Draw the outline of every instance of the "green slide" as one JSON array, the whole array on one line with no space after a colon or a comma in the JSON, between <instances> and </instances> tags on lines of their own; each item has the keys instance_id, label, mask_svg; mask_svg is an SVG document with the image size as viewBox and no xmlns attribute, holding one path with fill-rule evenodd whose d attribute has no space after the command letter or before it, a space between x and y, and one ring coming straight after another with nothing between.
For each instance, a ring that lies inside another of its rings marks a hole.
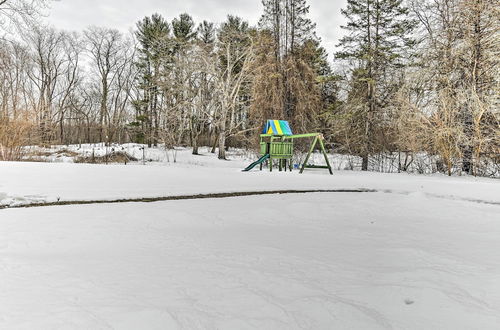
<instances>
[{"instance_id":1,"label":"green slide","mask_svg":"<svg viewBox=\"0 0 500 330\"><path fill-rule=\"evenodd\" d=\"M247 167L241 171L249 171L255 167L257 165L262 163L267 160L270 156L269 154L266 154L260 158L256 161L252 163Z\"/></svg>"}]
</instances>

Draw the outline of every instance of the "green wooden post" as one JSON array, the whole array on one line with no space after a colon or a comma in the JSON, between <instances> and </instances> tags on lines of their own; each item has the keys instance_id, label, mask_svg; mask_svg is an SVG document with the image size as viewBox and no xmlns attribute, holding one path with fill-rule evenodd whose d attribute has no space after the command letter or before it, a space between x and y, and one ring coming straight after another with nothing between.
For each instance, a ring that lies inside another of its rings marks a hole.
<instances>
[{"instance_id":1,"label":"green wooden post","mask_svg":"<svg viewBox=\"0 0 500 330\"><path fill-rule=\"evenodd\" d=\"M302 174L304 170L310 156L313 151L318 139L318 136L316 136L311 146L304 162L299 173Z\"/></svg>"},{"instance_id":2,"label":"green wooden post","mask_svg":"<svg viewBox=\"0 0 500 330\"><path fill-rule=\"evenodd\" d=\"M320 138L319 140L321 148L322 151L328 168L330 174L333 175L332 169L327 156L327 153L322 140L324 139Z\"/></svg>"}]
</instances>

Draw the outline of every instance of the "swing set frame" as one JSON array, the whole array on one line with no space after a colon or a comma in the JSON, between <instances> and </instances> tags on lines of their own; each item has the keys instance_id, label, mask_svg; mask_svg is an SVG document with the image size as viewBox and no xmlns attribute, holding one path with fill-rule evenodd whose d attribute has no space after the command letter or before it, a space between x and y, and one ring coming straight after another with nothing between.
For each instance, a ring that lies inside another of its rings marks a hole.
<instances>
[{"instance_id":1,"label":"swing set frame","mask_svg":"<svg viewBox=\"0 0 500 330\"><path fill-rule=\"evenodd\" d=\"M292 161L293 153L293 145L295 139L309 138L313 138L313 139L306 157L303 163L300 167L300 173L303 173L304 169L309 168L313 168L328 169L330 174L333 174L331 166L329 162L324 144L324 136L320 133L306 133L308 134L286 135L260 134L260 152L261 156L269 155L268 161L270 172L273 168L273 161L274 159L278 160L278 167L280 171L289 169L291 172L293 167ZM319 144L319 148L323 155L326 163L326 165L315 165L307 164L308 160L318 144ZM260 171L264 165L260 162Z\"/></svg>"}]
</instances>

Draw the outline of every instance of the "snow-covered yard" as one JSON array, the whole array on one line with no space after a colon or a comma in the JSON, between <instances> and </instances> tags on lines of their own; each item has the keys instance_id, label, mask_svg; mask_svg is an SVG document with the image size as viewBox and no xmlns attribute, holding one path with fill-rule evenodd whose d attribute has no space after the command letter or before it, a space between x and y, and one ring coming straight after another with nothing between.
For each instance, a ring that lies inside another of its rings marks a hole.
<instances>
[{"instance_id":1,"label":"snow-covered yard","mask_svg":"<svg viewBox=\"0 0 500 330\"><path fill-rule=\"evenodd\" d=\"M142 166L140 162L126 165L116 164L104 165L61 163L0 162L0 206L26 204L37 202L49 202L75 200L107 200L127 198L158 197L191 194L290 189L376 189L381 191L399 193L419 193L430 196L500 203L500 181L492 179L467 177L448 177L441 175L390 174L371 172L365 173L357 171L335 171L331 177L326 170L307 170L301 175L297 172L279 172L275 169L271 174L267 170L242 173L241 170L254 160L251 155L234 155L230 161L221 161L208 152L201 156L192 156L189 150L179 150L176 163L166 161L164 151L152 149L147 152L155 161ZM138 157L141 151L135 146L125 146L128 152ZM339 159L331 159L335 169L341 167L342 163ZM316 154L318 163L322 156ZM95 153L103 152L102 148Z\"/></svg>"},{"instance_id":2,"label":"snow-covered yard","mask_svg":"<svg viewBox=\"0 0 500 330\"><path fill-rule=\"evenodd\" d=\"M108 165L29 163L0 163L0 200L3 205L19 205L39 201L104 200L205 193L286 189L330 189L365 188L378 190L370 193L318 193L139 203L61 206L0 210L0 329L498 329L500 315L500 181L488 179L336 171L332 177L325 171L310 171L303 174L260 171L241 173L244 160L218 161L211 156L192 157L180 154L177 164L133 165Z\"/></svg>"}]
</instances>

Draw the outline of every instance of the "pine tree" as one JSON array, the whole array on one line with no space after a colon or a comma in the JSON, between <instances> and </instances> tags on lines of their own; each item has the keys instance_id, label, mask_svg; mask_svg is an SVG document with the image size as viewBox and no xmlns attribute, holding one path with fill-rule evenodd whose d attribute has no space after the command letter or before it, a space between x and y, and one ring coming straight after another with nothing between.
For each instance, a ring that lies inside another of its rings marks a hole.
<instances>
[{"instance_id":1,"label":"pine tree","mask_svg":"<svg viewBox=\"0 0 500 330\"><path fill-rule=\"evenodd\" d=\"M202 21L204 22L200 23L197 30L198 38L204 45L213 45L215 41L215 30L214 23L206 22L208 21Z\"/></svg>"},{"instance_id":2,"label":"pine tree","mask_svg":"<svg viewBox=\"0 0 500 330\"><path fill-rule=\"evenodd\" d=\"M186 43L196 38L197 32L195 29L195 24L191 16L187 13L183 13L177 18L173 19L172 24L173 35L178 41L182 43Z\"/></svg>"},{"instance_id":3,"label":"pine tree","mask_svg":"<svg viewBox=\"0 0 500 330\"><path fill-rule=\"evenodd\" d=\"M154 14L150 17L146 17L141 21L137 23L137 27L136 36L139 43L138 51L139 53L139 59L137 63L140 73L139 80L139 87L142 92L142 98L134 103L136 110L137 123L141 125L148 144L156 144L158 140L160 125L160 101L161 95L159 87L160 74L162 70L168 62L171 52L170 27L167 21L159 14Z\"/></svg>"},{"instance_id":4,"label":"pine tree","mask_svg":"<svg viewBox=\"0 0 500 330\"><path fill-rule=\"evenodd\" d=\"M239 56L248 46L250 41L249 36L249 24L241 18L236 16L229 15L226 21L221 24L218 35L219 44L226 47L219 47L219 56L221 68L226 68L228 61L233 60L227 56L230 56L239 59L233 69L233 74L237 74L241 69L242 64L245 59Z\"/></svg>"},{"instance_id":5,"label":"pine tree","mask_svg":"<svg viewBox=\"0 0 500 330\"><path fill-rule=\"evenodd\" d=\"M339 45L343 49L335 54L337 59L348 60L352 67L353 73L351 79L356 80L350 84L357 89L351 89L350 96L361 98L346 105L356 104L356 111L358 119L362 121L357 127L362 126L361 135L357 137L361 143L358 152L363 158L362 169L367 171L369 155L378 151L377 147L381 145L375 141L383 130L381 122L383 121L383 111L391 97L390 93L394 90L392 85L398 80L394 75L396 70L402 67L405 63L405 51L415 43L410 37L414 24L412 20L408 19L408 9L403 4L403 0L348 0L347 8L342 10L342 14L347 18L348 24L342 27L348 31L348 35L341 39Z\"/></svg>"}]
</instances>

